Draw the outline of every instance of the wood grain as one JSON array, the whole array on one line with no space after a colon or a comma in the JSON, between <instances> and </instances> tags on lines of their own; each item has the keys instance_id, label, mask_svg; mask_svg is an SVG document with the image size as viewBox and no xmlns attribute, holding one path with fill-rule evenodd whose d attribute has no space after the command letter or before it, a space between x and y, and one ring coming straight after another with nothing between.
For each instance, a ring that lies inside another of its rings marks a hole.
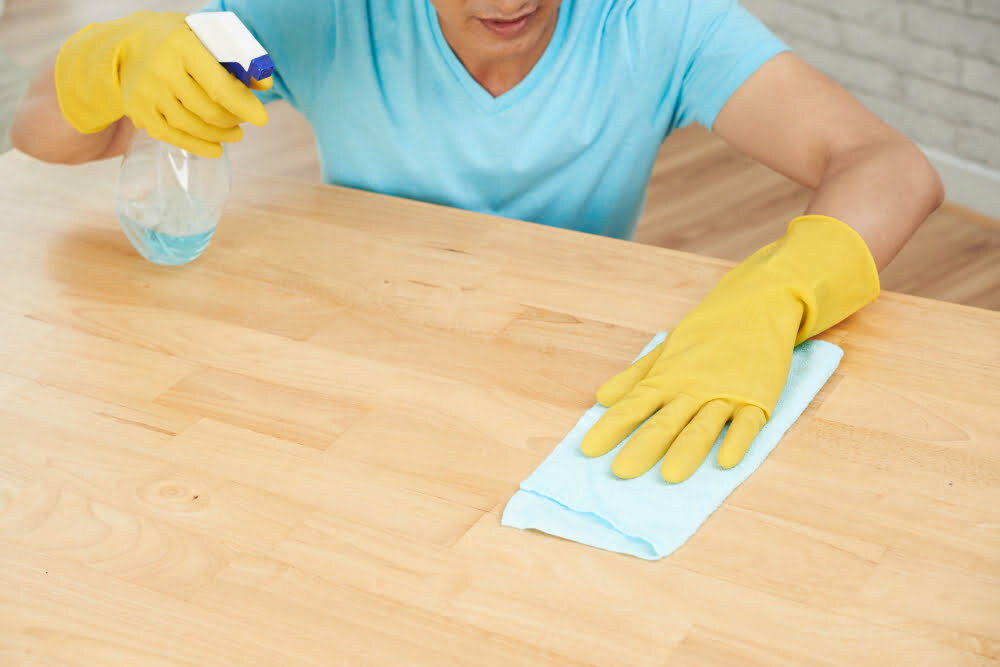
<instances>
[{"instance_id":1,"label":"wood grain","mask_svg":"<svg viewBox=\"0 0 1000 667\"><path fill-rule=\"evenodd\" d=\"M662 147L652 175L646 207L636 235L638 242L737 261L783 234L789 220L803 212L811 192L743 156L699 126L675 132ZM881 277L884 289L1000 311L1000 222L948 204L930 217ZM200 0L8 0L8 13L0 23L0 49L31 69L56 50L68 36L88 22L109 20L138 9L193 11L205 3ZM319 182L320 169L312 131L305 119L285 103L276 103L268 107L270 122L265 128L246 127L246 139L231 148L232 162L240 169ZM272 318L272 326L283 326Z\"/></svg>"},{"instance_id":2,"label":"wood grain","mask_svg":"<svg viewBox=\"0 0 1000 667\"><path fill-rule=\"evenodd\" d=\"M620 369L653 333L673 325L728 269L725 261L347 190L237 172L232 202L207 253L186 268L161 268L141 260L118 229L111 198L116 161L75 168L48 167L12 152L0 161L0 540L0 664L256 665L397 664L858 664L983 665L1000 658L1000 313L891 293L824 336L847 350L841 369L765 463L677 554L654 564L499 524L504 503L586 409L599 382Z\"/></svg>"}]
</instances>

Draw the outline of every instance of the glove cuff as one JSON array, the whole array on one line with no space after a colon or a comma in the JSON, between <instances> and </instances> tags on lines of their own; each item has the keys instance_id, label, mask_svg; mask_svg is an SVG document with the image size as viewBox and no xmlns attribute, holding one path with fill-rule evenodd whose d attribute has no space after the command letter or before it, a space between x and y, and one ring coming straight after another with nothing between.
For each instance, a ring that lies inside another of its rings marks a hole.
<instances>
[{"instance_id":1,"label":"glove cuff","mask_svg":"<svg viewBox=\"0 0 1000 667\"><path fill-rule=\"evenodd\" d=\"M876 264L863 238L850 226L833 217L818 215L808 215L795 218L790 222L787 235L779 242L782 246L773 259L786 263L794 293L804 306L802 319L796 341L801 342L835 325L877 298L880 292L880 283Z\"/></svg>"}]
</instances>

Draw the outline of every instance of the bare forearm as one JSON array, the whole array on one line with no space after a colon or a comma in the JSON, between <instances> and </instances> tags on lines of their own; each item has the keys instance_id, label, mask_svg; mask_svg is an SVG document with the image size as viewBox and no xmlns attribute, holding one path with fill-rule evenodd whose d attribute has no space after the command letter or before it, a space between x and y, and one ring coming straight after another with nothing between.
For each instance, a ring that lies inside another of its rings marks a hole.
<instances>
[{"instance_id":1,"label":"bare forearm","mask_svg":"<svg viewBox=\"0 0 1000 667\"><path fill-rule=\"evenodd\" d=\"M764 65L734 93L718 115L713 130L738 149L802 185L817 190L806 212L830 216L845 222L861 234L880 269L885 267L929 214L941 204L944 192L938 176L917 147L863 106L842 87L792 53L782 53Z\"/></svg>"},{"instance_id":2,"label":"bare forearm","mask_svg":"<svg viewBox=\"0 0 1000 667\"><path fill-rule=\"evenodd\" d=\"M100 132L92 134L82 134L70 125L60 110L55 83L54 58L43 66L32 82L27 93L18 108L11 131L11 139L15 148L40 160L57 163L76 164L110 157L122 154L133 131L131 123L124 118Z\"/></svg>"},{"instance_id":3,"label":"bare forearm","mask_svg":"<svg viewBox=\"0 0 1000 667\"><path fill-rule=\"evenodd\" d=\"M911 143L900 137L883 143L860 147L848 153L831 157L806 213L831 216L843 221L856 230L866 242L880 271L887 266L917 229L943 201L944 191L940 179L921 151Z\"/></svg>"}]
</instances>

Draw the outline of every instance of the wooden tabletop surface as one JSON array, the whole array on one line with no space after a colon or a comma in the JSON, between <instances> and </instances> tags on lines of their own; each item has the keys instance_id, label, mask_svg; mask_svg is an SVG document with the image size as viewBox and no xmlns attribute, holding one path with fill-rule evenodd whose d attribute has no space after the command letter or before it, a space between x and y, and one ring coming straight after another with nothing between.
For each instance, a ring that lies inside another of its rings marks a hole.
<instances>
[{"instance_id":1,"label":"wooden tabletop surface","mask_svg":"<svg viewBox=\"0 0 1000 667\"><path fill-rule=\"evenodd\" d=\"M992 663L1000 647L1000 313L891 294L823 336L847 351L839 371L769 458L676 554L654 563L539 534L499 526L508 498L592 403L594 390L658 332L675 324L718 280L729 264L708 258L348 190L237 172L232 200L208 252L185 268L156 267L137 256L112 213L116 161L76 168L48 166L11 152L0 159L0 651L2 665L592 664L625 665L869 664L956 665Z\"/></svg>"}]
</instances>

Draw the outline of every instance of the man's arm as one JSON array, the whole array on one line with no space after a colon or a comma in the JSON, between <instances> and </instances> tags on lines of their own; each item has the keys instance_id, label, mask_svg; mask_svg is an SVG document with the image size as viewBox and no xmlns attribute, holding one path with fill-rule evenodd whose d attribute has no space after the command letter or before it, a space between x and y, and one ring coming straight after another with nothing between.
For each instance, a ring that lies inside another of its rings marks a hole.
<instances>
[{"instance_id":1,"label":"man's arm","mask_svg":"<svg viewBox=\"0 0 1000 667\"><path fill-rule=\"evenodd\" d=\"M942 183L919 149L866 110L845 91L791 53L772 57L731 96L713 122L713 130L743 152L817 192L804 215L790 221L786 235L751 255L723 277L713 290L673 328L664 343L598 389L598 401L609 408L582 440L581 449L588 456L605 455L637 428L611 464L613 473L625 479L640 476L661 460L661 476L668 482L681 482L697 470L728 422L729 426L717 453L718 464L727 469L738 464L775 408L789 374L794 346L836 324L879 296L878 270L885 267L929 214L942 203Z\"/></svg>"},{"instance_id":2,"label":"man's arm","mask_svg":"<svg viewBox=\"0 0 1000 667\"><path fill-rule=\"evenodd\" d=\"M56 88L54 70L54 57L38 71L18 109L10 133L13 146L19 150L38 159L53 163L76 164L122 155L134 130L132 123L124 117L98 133L86 134L78 132L64 117L59 106Z\"/></svg>"},{"instance_id":3,"label":"man's arm","mask_svg":"<svg viewBox=\"0 0 1000 667\"><path fill-rule=\"evenodd\" d=\"M713 130L735 148L797 182L817 190L805 213L832 216L850 225L865 240L879 269L885 268L923 221L944 201L944 189L940 179L920 149L865 108L843 88L793 54L784 52L767 62L731 96L716 119Z\"/></svg>"}]
</instances>

